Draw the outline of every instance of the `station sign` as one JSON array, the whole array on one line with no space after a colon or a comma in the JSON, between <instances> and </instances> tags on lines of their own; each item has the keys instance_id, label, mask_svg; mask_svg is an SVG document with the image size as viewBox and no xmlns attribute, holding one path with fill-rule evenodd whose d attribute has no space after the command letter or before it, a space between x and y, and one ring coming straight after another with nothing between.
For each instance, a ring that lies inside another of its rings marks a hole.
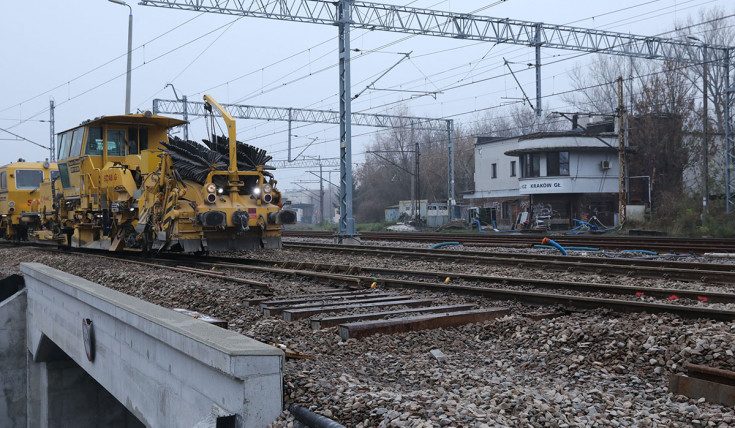
<instances>
[{"instance_id":1,"label":"station sign","mask_svg":"<svg viewBox=\"0 0 735 428\"><path fill-rule=\"evenodd\" d=\"M567 189L568 181L564 179L556 179L544 177L534 180L524 180L519 183L519 194L537 194L560 193L568 193L570 189Z\"/></svg>"}]
</instances>

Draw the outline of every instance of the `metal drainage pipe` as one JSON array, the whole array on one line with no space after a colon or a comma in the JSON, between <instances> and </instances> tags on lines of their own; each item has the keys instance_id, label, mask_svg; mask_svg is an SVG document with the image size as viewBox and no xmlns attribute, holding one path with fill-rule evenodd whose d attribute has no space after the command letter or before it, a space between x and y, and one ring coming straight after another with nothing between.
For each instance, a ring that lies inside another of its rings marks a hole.
<instances>
[{"instance_id":1,"label":"metal drainage pipe","mask_svg":"<svg viewBox=\"0 0 735 428\"><path fill-rule=\"evenodd\" d=\"M344 426L330 419L312 412L303 407L294 404L290 404L289 410L298 421L310 428L345 428Z\"/></svg>"}]
</instances>

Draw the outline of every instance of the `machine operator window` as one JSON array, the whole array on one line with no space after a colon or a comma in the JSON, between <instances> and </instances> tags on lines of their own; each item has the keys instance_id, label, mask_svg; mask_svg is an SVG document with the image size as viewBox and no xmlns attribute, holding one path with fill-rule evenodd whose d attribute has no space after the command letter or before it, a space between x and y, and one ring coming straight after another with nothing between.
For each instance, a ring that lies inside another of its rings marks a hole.
<instances>
[{"instance_id":1,"label":"machine operator window","mask_svg":"<svg viewBox=\"0 0 735 428\"><path fill-rule=\"evenodd\" d=\"M102 127L89 127L87 134L87 139L86 143L85 154L89 155L102 156L103 151Z\"/></svg>"},{"instance_id":2,"label":"machine operator window","mask_svg":"<svg viewBox=\"0 0 735 428\"><path fill-rule=\"evenodd\" d=\"M71 148L69 153L69 157L76 157L81 155L81 148L83 140L84 132L84 128L79 128L73 131L71 141Z\"/></svg>"},{"instance_id":3,"label":"machine operator window","mask_svg":"<svg viewBox=\"0 0 735 428\"><path fill-rule=\"evenodd\" d=\"M107 129L107 156L124 156L125 152L126 130Z\"/></svg>"},{"instance_id":4,"label":"machine operator window","mask_svg":"<svg viewBox=\"0 0 735 428\"><path fill-rule=\"evenodd\" d=\"M30 190L39 188L40 184L43 180L43 170L16 170L15 175L15 185L16 189L21 190Z\"/></svg>"},{"instance_id":5,"label":"machine operator window","mask_svg":"<svg viewBox=\"0 0 735 428\"><path fill-rule=\"evenodd\" d=\"M139 154L138 141L139 141L138 128L134 128L130 127L132 128L128 128L128 139L127 144L128 148L127 153L130 154Z\"/></svg>"},{"instance_id":6,"label":"machine operator window","mask_svg":"<svg viewBox=\"0 0 735 428\"><path fill-rule=\"evenodd\" d=\"M59 160L66 159L68 156L71 137L71 131L63 134L59 135L58 140L58 152L57 157Z\"/></svg>"},{"instance_id":7,"label":"machine operator window","mask_svg":"<svg viewBox=\"0 0 735 428\"><path fill-rule=\"evenodd\" d=\"M4 189L3 190L7 189L7 174L6 172L2 172L1 174L0 172L0 189Z\"/></svg>"},{"instance_id":8,"label":"machine operator window","mask_svg":"<svg viewBox=\"0 0 735 428\"><path fill-rule=\"evenodd\" d=\"M138 139L140 151L147 150L148 148L148 129L146 128L139 128L138 131Z\"/></svg>"},{"instance_id":9,"label":"machine operator window","mask_svg":"<svg viewBox=\"0 0 735 428\"><path fill-rule=\"evenodd\" d=\"M52 182L60 177L60 172L57 170L51 170L50 173L50 181Z\"/></svg>"}]
</instances>

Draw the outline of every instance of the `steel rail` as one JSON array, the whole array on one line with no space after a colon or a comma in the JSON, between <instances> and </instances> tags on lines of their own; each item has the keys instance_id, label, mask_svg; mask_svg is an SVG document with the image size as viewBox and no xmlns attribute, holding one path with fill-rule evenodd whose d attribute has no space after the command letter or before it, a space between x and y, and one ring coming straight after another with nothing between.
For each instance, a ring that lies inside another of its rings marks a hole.
<instances>
[{"instance_id":1,"label":"steel rail","mask_svg":"<svg viewBox=\"0 0 735 428\"><path fill-rule=\"evenodd\" d=\"M632 249L659 251L673 251L687 254L717 251L735 251L735 240L731 239L648 237L635 237L580 235L549 235L562 246L592 246L600 248L621 250ZM374 240L424 242L435 242L456 241L469 246L492 246L529 247L535 244L540 244L544 234L533 234L517 235L486 233L447 233L425 232L361 232L360 240ZM283 237L323 238L328 239L333 238L332 232L324 231L300 231L288 230L283 233Z\"/></svg>"},{"instance_id":2,"label":"steel rail","mask_svg":"<svg viewBox=\"0 0 735 428\"><path fill-rule=\"evenodd\" d=\"M162 254L164 263L180 263L188 259L192 263L211 266L216 265L244 270L266 272L282 275L300 276L345 284L352 289L364 289L374 282L386 288L411 289L478 296L498 300L514 300L525 304L558 305L579 309L594 309L603 308L622 313L640 312L661 313L668 313L687 318L705 318L723 321L735 321L735 311L692 306L644 302L620 299L599 298L498 288L492 288L454 284L450 285L385 277L378 278L364 273L350 274L350 269L358 269L352 266L321 264L309 264L315 267L332 271L347 270L342 273L325 272L302 269L289 269L272 265L283 262L265 261L271 266L252 266L253 262L261 264L262 260L243 259L230 257L201 257L171 254ZM100 250L80 249L73 249L70 253L89 254L97 253L100 257L125 260L129 262L133 258L141 256L133 252L99 254ZM714 301L724 298L727 293L698 292L699 297L712 297ZM176 270L193 274L211 273L203 270L173 266ZM243 279L220 274L209 275L224 280ZM151 260L140 264L168 268L172 266L158 265ZM539 280L524 280L529 283L534 282L540 286L545 285ZM445 273L433 272L432 275L444 275ZM662 289L651 289L657 293L661 293ZM630 290L619 289L620 293ZM403 275L406 270L399 270ZM594 284L600 286L605 284Z\"/></svg>"},{"instance_id":3,"label":"steel rail","mask_svg":"<svg viewBox=\"0 0 735 428\"><path fill-rule=\"evenodd\" d=\"M306 270L313 272L326 271L332 273L342 271L349 275L362 276L364 281L376 280L374 276L378 274L396 276L409 275L419 277L432 278L440 280L448 279L455 286L457 280L474 282L520 286L528 286L536 288L572 290L582 292L595 292L624 295L647 296L666 299L675 296L679 299L690 299L694 301L705 301L711 303L735 303L735 293L725 293L701 290L669 289L654 287L641 287L588 282L567 281L473 274L444 271L432 271L359 266L332 265L320 263L288 262L272 262L280 266L281 272L289 273L290 268L297 273ZM239 268L237 263L219 263L218 267L226 267ZM257 267L249 266L242 269L249 270L261 270ZM269 272L278 272L275 268L269 268ZM391 281L385 277L380 277L381 281Z\"/></svg>"},{"instance_id":4,"label":"steel rail","mask_svg":"<svg viewBox=\"0 0 735 428\"><path fill-rule=\"evenodd\" d=\"M559 271L582 271L600 274L605 273L651 278L669 278L678 280L731 283L735 282L735 266L715 264L671 262L631 259L616 259L585 257L497 253L470 251L416 249L412 248L396 248L299 243L286 243L283 247L305 250L361 254L385 257L400 257L476 264L483 262L524 267L549 268Z\"/></svg>"},{"instance_id":5,"label":"steel rail","mask_svg":"<svg viewBox=\"0 0 735 428\"><path fill-rule=\"evenodd\" d=\"M363 273L335 273L316 271L305 269L292 269L281 267L271 267L278 261L269 261L272 266L257 266L232 263L231 258L212 257L194 262L210 266L214 264L222 268L229 268L311 278L343 283L354 289L362 289L375 282L383 287L401 289L405 288L447 293L463 294L502 300L514 300L527 304L558 305L580 309L589 309L604 308L623 313L637 312L670 313L686 318L708 318L723 321L735 321L735 311L673 304L643 302L632 300L601 298L516 290L504 288L492 288L454 284L450 285L386 277L377 277ZM686 293L692 297L712 297L713 301L732 301L735 294L700 292L693 293L687 290L668 290L651 288L638 290L650 290L658 296L672 296L673 291ZM529 285L563 288L563 282L522 279L516 279L520 282L526 281ZM617 292L621 294L628 294L634 291L632 287L624 287L602 284L592 284L591 287L606 287L607 293L618 287ZM317 266L321 269L326 268L333 271L344 269L344 265L314 264L301 264ZM395 270L396 274L405 274L406 270ZM575 283L575 287L585 287L584 283ZM444 275L444 273L432 272L431 275Z\"/></svg>"}]
</instances>

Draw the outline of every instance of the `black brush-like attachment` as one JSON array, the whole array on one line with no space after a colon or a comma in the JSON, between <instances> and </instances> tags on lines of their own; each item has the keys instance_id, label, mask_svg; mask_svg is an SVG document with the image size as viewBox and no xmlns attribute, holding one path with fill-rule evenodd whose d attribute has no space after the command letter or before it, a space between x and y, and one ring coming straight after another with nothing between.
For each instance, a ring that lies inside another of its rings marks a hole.
<instances>
[{"instance_id":1,"label":"black brush-like attachment","mask_svg":"<svg viewBox=\"0 0 735 428\"><path fill-rule=\"evenodd\" d=\"M221 154L202 145L196 142L173 137L168 143L162 142L173 162L173 164L181 179L186 179L194 181L200 184L204 184L208 174L214 170L227 170L227 158Z\"/></svg>"},{"instance_id":2,"label":"black brush-like attachment","mask_svg":"<svg viewBox=\"0 0 735 428\"><path fill-rule=\"evenodd\" d=\"M237 149L237 166L239 171L252 171L256 170L258 166L264 165L272 159L265 150L237 141L236 145ZM212 141L208 140L202 140L209 148L224 156L225 160L229 165L229 137L213 135Z\"/></svg>"}]
</instances>

